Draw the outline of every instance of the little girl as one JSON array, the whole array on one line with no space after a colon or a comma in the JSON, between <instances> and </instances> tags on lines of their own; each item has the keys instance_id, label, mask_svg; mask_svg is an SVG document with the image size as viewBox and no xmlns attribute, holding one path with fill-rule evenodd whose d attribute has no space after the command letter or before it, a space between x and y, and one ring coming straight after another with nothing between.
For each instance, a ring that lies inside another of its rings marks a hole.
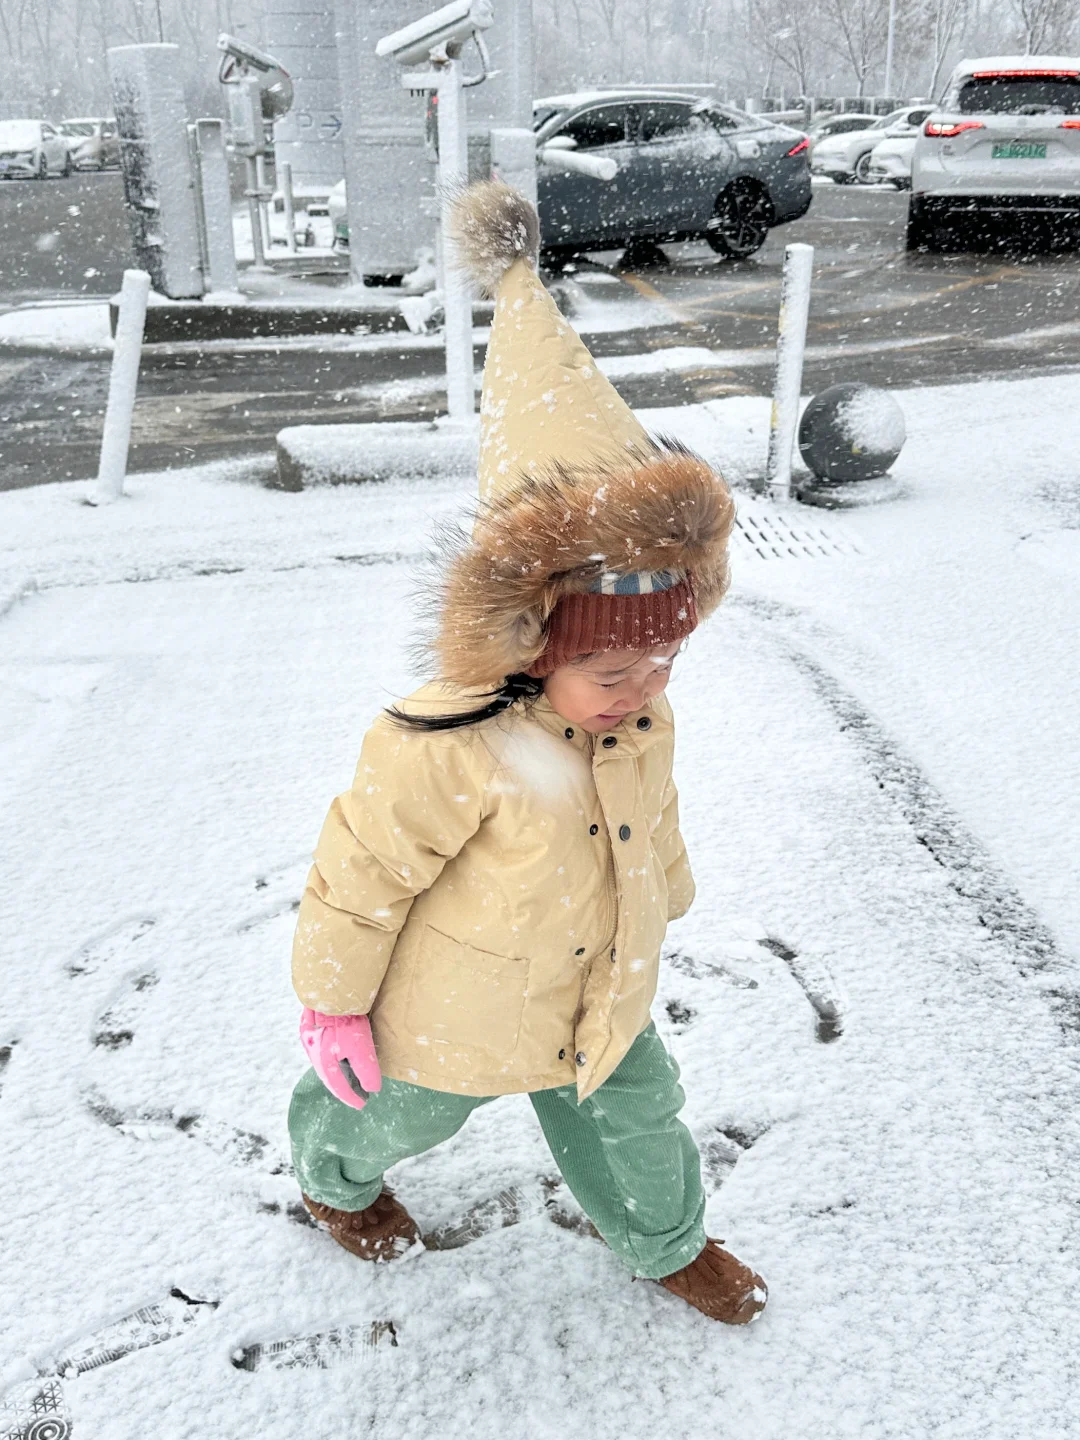
<instances>
[{"instance_id":1,"label":"little girl","mask_svg":"<svg viewBox=\"0 0 1080 1440\"><path fill-rule=\"evenodd\" d=\"M390 1260L418 1239L417 1225L383 1183L385 1169L456 1134L474 1109L503 1094L526 1092L568 1186L618 1259L714 1319L742 1325L765 1306L765 1282L705 1234L698 1150L678 1115L684 1099L676 1068L649 1019L667 922L685 913L694 895L672 779L673 719L663 695L679 645L719 603L728 585L727 543L735 512L725 483L703 462L670 440L652 440L603 376L536 276L539 227L533 206L500 181L469 188L455 204L455 248L476 281L496 298L481 404L480 510L472 532L450 547L439 595L434 653L439 679L378 719L366 735L352 788L332 803L301 904L292 959L295 988L305 1008L301 1031L314 1068L297 1085L288 1117L295 1165L306 1205L339 1244L363 1259Z\"/></svg>"}]
</instances>

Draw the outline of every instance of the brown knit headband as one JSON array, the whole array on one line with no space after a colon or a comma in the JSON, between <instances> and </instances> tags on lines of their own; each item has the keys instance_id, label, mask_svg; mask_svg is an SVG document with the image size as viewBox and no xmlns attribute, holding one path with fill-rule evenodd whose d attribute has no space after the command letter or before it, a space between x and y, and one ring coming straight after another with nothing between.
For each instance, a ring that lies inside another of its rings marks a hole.
<instances>
[{"instance_id":1,"label":"brown knit headband","mask_svg":"<svg viewBox=\"0 0 1080 1440\"><path fill-rule=\"evenodd\" d=\"M648 593L577 593L563 596L556 604L548 624L548 639L544 651L525 673L536 678L544 678L577 656L612 650L640 650L684 639L697 627L697 612L691 578L687 576L668 588Z\"/></svg>"}]
</instances>

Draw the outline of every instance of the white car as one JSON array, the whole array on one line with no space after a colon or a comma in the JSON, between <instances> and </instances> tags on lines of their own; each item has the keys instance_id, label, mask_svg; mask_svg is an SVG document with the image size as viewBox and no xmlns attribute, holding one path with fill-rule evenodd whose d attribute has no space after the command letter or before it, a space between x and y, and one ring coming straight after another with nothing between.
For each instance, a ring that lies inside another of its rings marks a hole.
<instances>
[{"instance_id":1,"label":"white car","mask_svg":"<svg viewBox=\"0 0 1080 1440\"><path fill-rule=\"evenodd\" d=\"M891 137L881 141L872 149L868 169L870 183L890 182L898 189L905 190L910 187L912 159L919 133L916 129L911 135Z\"/></svg>"},{"instance_id":2,"label":"white car","mask_svg":"<svg viewBox=\"0 0 1080 1440\"><path fill-rule=\"evenodd\" d=\"M60 131L68 140L73 164L76 169L101 171L107 168L120 168L120 143L116 120L96 117L75 117L61 122Z\"/></svg>"},{"instance_id":3,"label":"white car","mask_svg":"<svg viewBox=\"0 0 1080 1440\"><path fill-rule=\"evenodd\" d=\"M816 145L831 137L866 129L876 124L876 118L873 114L860 112L849 112L840 114L819 116L808 126L806 131L810 144L811 154Z\"/></svg>"},{"instance_id":4,"label":"white car","mask_svg":"<svg viewBox=\"0 0 1080 1440\"><path fill-rule=\"evenodd\" d=\"M43 180L50 174L69 176L73 165L68 140L47 122L38 120L0 120L0 178L22 177Z\"/></svg>"},{"instance_id":5,"label":"white car","mask_svg":"<svg viewBox=\"0 0 1080 1440\"><path fill-rule=\"evenodd\" d=\"M997 220L1026 216L1057 219L1080 239L1080 58L1026 55L965 60L954 69L941 103L926 122L914 151L907 235L907 248L939 248L944 236L961 216L981 215Z\"/></svg>"},{"instance_id":6,"label":"white car","mask_svg":"<svg viewBox=\"0 0 1080 1440\"><path fill-rule=\"evenodd\" d=\"M915 138L919 127L932 112L933 107L926 102L896 110L881 118L869 127L824 139L814 146L811 162L811 173L828 176L838 183L870 183L869 165L872 151L877 144L886 138Z\"/></svg>"}]
</instances>

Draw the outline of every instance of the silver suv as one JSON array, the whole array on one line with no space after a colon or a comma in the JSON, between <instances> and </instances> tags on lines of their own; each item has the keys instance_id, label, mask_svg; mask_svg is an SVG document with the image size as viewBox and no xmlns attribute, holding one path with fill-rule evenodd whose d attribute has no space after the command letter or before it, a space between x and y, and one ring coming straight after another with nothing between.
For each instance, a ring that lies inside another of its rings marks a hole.
<instances>
[{"instance_id":1,"label":"silver suv","mask_svg":"<svg viewBox=\"0 0 1080 1440\"><path fill-rule=\"evenodd\" d=\"M947 242L949 232L961 218L985 216L991 222L1024 217L1049 219L1071 236L1080 238L1080 59L1032 55L965 60L954 70L940 105L927 119L914 149L907 235L907 248L939 249Z\"/></svg>"}]
</instances>

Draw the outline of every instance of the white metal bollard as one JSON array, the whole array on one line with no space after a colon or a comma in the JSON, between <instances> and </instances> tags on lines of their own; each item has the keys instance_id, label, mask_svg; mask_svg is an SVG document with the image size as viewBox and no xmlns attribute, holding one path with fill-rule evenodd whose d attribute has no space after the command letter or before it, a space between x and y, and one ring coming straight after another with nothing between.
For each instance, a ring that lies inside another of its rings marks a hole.
<instances>
[{"instance_id":1,"label":"white metal bollard","mask_svg":"<svg viewBox=\"0 0 1080 1440\"><path fill-rule=\"evenodd\" d=\"M126 270L123 277L96 487L92 499L95 504L108 503L122 495L127 464L132 418L135 400L150 280L148 273L140 270Z\"/></svg>"},{"instance_id":2,"label":"white metal bollard","mask_svg":"<svg viewBox=\"0 0 1080 1440\"><path fill-rule=\"evenodd\" d=\"M770 497L776 499L790 499L792 455L798 418L812 274L813 246L794 242L786 247L778 327L777 360L766 467L765 488Z\"/></svg>"},{"instance_id":3,"label":"white metal bollard","mask_svg":"<svg viewBox=\"0 0 1080 1440\"><path fill-rule=\"evenodd\" d=\"M475 409L472 336L472 303L467 282L449 249L447 215L456 195L467 182L468 172L466 115L460 60L453 58L440 68L437 111L439 152L438 181L442 208L443 286L448 409L450 421L472 423Z\"/></svg>"},{"instance_id":4,"label":"white metal bollard","mask_svg":"<svg viewBox=\"0 0 1080 1440\"><path fill-rule=\"evenodd\" d=\"M290 162L283 162L281 168L282 173L281 182L285 223L287 252L291 255L297 254L295 219L295 210L292 177L292 166Z\"/></svg>"}]
</instances>

